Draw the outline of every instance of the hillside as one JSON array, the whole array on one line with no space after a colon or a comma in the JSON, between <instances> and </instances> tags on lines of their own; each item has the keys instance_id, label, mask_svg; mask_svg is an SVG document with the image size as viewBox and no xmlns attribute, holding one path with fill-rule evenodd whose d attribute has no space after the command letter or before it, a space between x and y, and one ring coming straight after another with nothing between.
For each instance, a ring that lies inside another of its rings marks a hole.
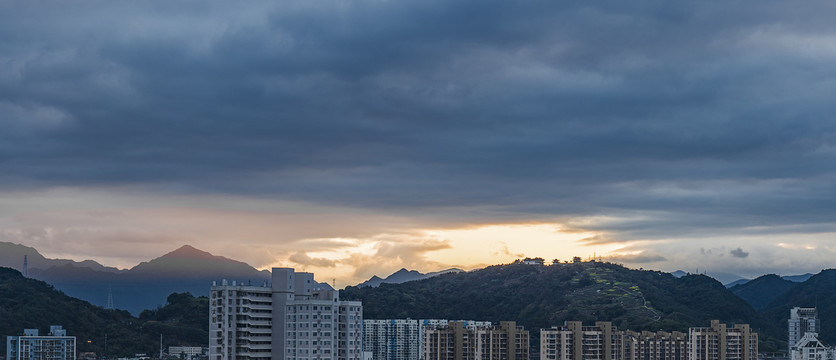
<instances>
[{"instance_id":1,"label":"hillside","mask_svg":"<svg viewBox=\"0 0 836 360\"><path fill-rule=\"evenodd\" d=\"M160 333L171 334L165 339L173 343L196 344L205 344L209 337L209 324L208 320L209 308L208 297L195 297L188 293L174 293L168 296L166 305L160 308L143 311L138 318L143 322L143 329L150 333Z\"/></svg>"},{"instance_id":2,"label":"hillside","mask_svg":"<svg viewBox=\"0 0 836 360\"><path fill-rule=\"evenodd\" d=\"M105 354L105 338L107 338L107 354L111 357L132 355L138 353L155 353L159 351L159 338L162 333L164 340L164 346L175 345L189 345L204 346L209 335L204 335L204 329L207 325L206 316L198 313L208 314L208 300L197 300L184 299L184 295L168 297L175 302L157 310L157 313L176 313L193 320L179 322L175 316L168 316L159 321L150 318L142 320L132 316L127 311L107 310L84 301L68 296L42 281L24 278L19 272L13 269L0 267L0 320L0 336L20 334L24 328L37 328L43 332L51 325L63 325L69 335L77 336L77 352L91 351L100 354ZM199 310L194 310L195 306L176 307L183 302L192 303L201 303ZM5 340L0 345L0 353L5 353ZM198 319L205 323L195 328Z\"/></svg>"},{"instance_id":3,"label":"hillside","mask_svg":"<svg viewBox=\"0 0 836 360\"><path fill-rule=\"evenodd\" d=\"M362 300L364 304L364 317L369 319L392 318L438 318L487 320L492 321L515 320L535 334L542 328L560 324L567 320L596 321L612 321L618 328L637 330L686 330L691 326L706 326L712 318L728 322L749 323L763 335L762 347L766 351L778 348L779 344L774 338L781 330L773 324L765 323L747 303L730 292L718 281L703 275L689 275L678 278L668 273L628 269L615 264L596 262L586 262L553 266L535 266L519 264L500 265L466 273L448 274L424 280L397 284L383 284L376 288L347 287L341 294L342 298Z\"/></svg>"},{"instance_id":4,"label":"hillside","mask_svg":"<svg viewBox=\"0 0 836 360\"><path fill-rule=\"evenodd\" d=\"M799 283L788 280L786 280L779 276L774 274L768 274L742 284L736 285L729 288L730 291L743 299L755 309L760 310L764 308L774 299Z\"/></svg>"},{"instance_id":5,"label":"hillside","mask_svg":"<svg viewBox=\"0 0 836 360\"><path fill-rule=\"evenodd\" d=\"M836 344L836 269L827 269L794 286L792 290L777 296L761 313L765 320L784 325L782 336L786 336L786 327L789 311L793 307L817 307L821 326L820 339L829 344Z\"/></svg>"}]
</instances>

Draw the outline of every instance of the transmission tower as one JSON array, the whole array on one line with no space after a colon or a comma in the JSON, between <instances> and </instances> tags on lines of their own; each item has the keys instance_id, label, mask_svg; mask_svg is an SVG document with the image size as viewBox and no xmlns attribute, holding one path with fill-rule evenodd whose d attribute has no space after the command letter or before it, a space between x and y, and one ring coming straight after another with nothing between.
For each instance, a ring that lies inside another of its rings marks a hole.
<instances>
[{"instance_id":1,"label":"transmission tower","mask_svg":"<svg viewBox=\"0 0 836 360\"><path fill-rule=\"evenodd\" d=\"M112 292L112 288L109 284L108 289L108 294L106 306L105 308L109 310L113 310L114 308L113 297Z\"/></svg>"},{"instance_id":2,"label":"transmission tower","mask_svg":"<svg viewBox=\"0 0 836 360\"><path fill-rule=\"evenodd\" d=\"M28 278L28 255L24 255L23 270L23 276L26 278Z\"/></svg>"}]
</instances>

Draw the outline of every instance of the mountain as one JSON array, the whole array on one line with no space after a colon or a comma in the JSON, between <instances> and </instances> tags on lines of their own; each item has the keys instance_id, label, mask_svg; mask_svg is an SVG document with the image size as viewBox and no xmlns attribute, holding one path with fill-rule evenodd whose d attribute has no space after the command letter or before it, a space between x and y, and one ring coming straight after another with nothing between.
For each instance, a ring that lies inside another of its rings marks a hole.
<instances>
[{"instance_id":1,"label":"mountain","mask_svg":"<svg viewBox=\"0 0 836 360\"><path fill-rule=\"evenodd\" d=\"M405 318L437 318L487 320L491 321L514 320L536 334L539 329L561 324L566 320L597 321L612 321L618 328L637 330L656 330L660 329L686 331L690 326L706 326L712 318L727 322L748 323L760 332L765 344L764 350L778 348L777 342L771 339L777 338L781 331L775 324L763 322L754 309L715 280L703 275L687 275L679 278L664 272L628 269L615 264L598 262L583 262L550 266L534 266L519 264L499 265L464 273L453 274L398 284L382 284L378 287L348 287L341 292L341 299L363 300L365 319Z\"/></svg>"},{"instance_id":2,"label":"mountain","mask_svg":"<svg viewBox=\"0 0 836 360\"><path fill-rule=\"evenodd\" d=\"M771 301L791 288L797 285L797 283L787 280L775 274L767 274L742 284L735 285L729 288L731 292L740 297L750 304L754 309L759 310L765 308Z\"/></svg>"},{"instance_id":3,"label":"mountain","mask_svg":"<svg viewBox=\"0 0 836 360\"><path fill-rule=\"evenodd\" d=\"M426 277L428 276L414 270L408 270L403 268L385 278L381 278L376 275L364 282L356 286L363 287L376 287L383 283L397 284L410 281L421 280L428 278Z\"/></svg>"},{"instance_id":4,"label":"mountain","mask_svg":"<svg viewBox=\"0 0 836 360\"><path fill-rule=\"evenodd\" d=\"M212 282L222 279L237 280L243 283L261 283L268 280L270 276L269 271L260 271L242 262L211 254L188 245L185 245L160 257L139 264L131 269L116 273L97 270L68 263L41 271L31 277L46 281L68 295L79 298L100 306L106 306L109 294L116 308L127 310L134 314L139 314L142 310L155 308L164 305L169 294L177 292L187 292L201 296L207 296Z\"/></svg>"},{"instance_id":5,"label":"mountain","mask_svg":"<svg viewBox=\"0 0 836 360\"><path fill-rule=\"evenodd\" d=\"M709 271L704 273L706 275L715 279L724 284L730 283L738 280L744 277L735 274L720 272L713 272Z\"/></svg>"},{"instance_id":6,"label":"mountain","mask_svg":"<svg viewBox=\"0 0 836 360\"><path fill-rule=\"evenodd\" d=\"M734 286L730 284L735 284L739 282L743 282L748 281L748 279L744 279L739 276L732 274L728 273L716 272L704 272L703 275L706 275L719 281L724 284L728 287ZM670 273L677 278L691 274L682 270L677 270Z\"/></svg>"},{"instance_id":7,"label":"mountain","mask_svg":"<svg viewBox=\"0 0 836 360\"><path fill-rule=\"evenodd\" d=\"M44 332L52 325L62 325L69 335L77 337L77 352L95 352L100 355L110 355L114 357L129 356L139 353L157 353L159 344L159 335L163 334L164 346L173 345L205 346L208 333L196 336L191 324L178 328L177 324L141 320L132 316L126 311L106 310L82 300L70 297L42 281L23 277L21 273L11 268L0 267L0 319L0 334L5 335L21 334L24 328L36 328ZM182 312L186 314L200 313L203 327L207 327L208 299L204 298L205 308L200 307L199 311ZM5 353L6 341L1 341L0 346L0 353Z\"/></svg>"},{"instance_id":8,"label":"mountain","mask_svg":"<svg viewBox=\"0 0 836 360\"><path fill-rule=\"evenodd\" d=\"M81 262L65 259L50 259L45 257L34 248L18 244L7 242L0 242L0 267L6 267L15 269L22 272L23 270L24 256L27 256L29 274L34 275L52 267L59 266L72 265L76 267L84 267L99 271L105 272L118 273L123 271L113 267L107 267L91 260L86 260Z\"/></svg>"},{"instance_id":9,"label":"mountain","mask_svg":"<svg viewBox=\"0 0 836 360\"><path fill-rule=\"evenodd\" d=\"M428 277L433 277L446 274L453 273L460 273L465 271L457 268L451 268L449 269L443 270L435 272L426 273L425 275Z\"/></svg>"},{"instance_id":10,"label":"mountain","mask_svg":"<svg viewBox=\"0 0 836 360\"><path fill-rule=\"evenodd\" d=\"M791 291L787 291L774 298L761 312L764 319L773 323L784 325L784 336L786 336L786 326L789 316L789 312L792 307L818 307L818 316L821 322L820 339L829 344L836 344L836 269L827 269L794 286Z\"/></svg>"},{"instance_id":11,"label":"mountain","mask_svg":"<svg viewBox=\"0 0 836 360\"><path fill-rule=\"evenodd\" d=\"M732 282L724 284L728 289L737 285L742 285L747 283L752 280L750 279L742 278Z\"/></svg>"},{"instance_id":12,"label":"mountain","mask_svg":"<svg viewBox=\"0 0 836 360\"><path fill-rule=\"evenodd\" d=\"M781 276L782 279L787 280L793 282L802 282L814 275L810 273L806 273L808 274L797 275ZM750 279L742 278L729 283L725 283L725 287L729 288L733 287L737 285L742 285L752 280Z\"/></svg>"},{"instance_id":13,"label":"mountain","mask_svg":"<svg viewBox=\"0 0 836 360\"><path fill-rule=\"evenodd\" d=\"M782 276L783 279L795 282L804 282L815 274L807 273L800 275Z\"/></svg>"},{"instance_id":14,"label":"mountain","mask_svg":"<svg viewBox=\"0 0 836 360\"><path fill-rule=\"evenodd\" d=\"M398 284L411 281L421 280L445 274L464 272L462 269L452 268L435 272L424 274L414 270L408 270L403 268L385 278L381 278L376 275L364 282L357 285L359 287L377 287L381 284L385 283L390 284Z\"/></svg>"},{"instance_id":15,"label":"mountain","mask_svg":"<svg viewBox=\"0 0 836 360\"><path fill-rule=\"evenodd\" d=\"M207 277L217 279L221 277L236 278L249 278L258 277L269 278L269 271L261 273L246 263L211 254L188 245L185 245L160 257L147 262L143 262L125 272L125 276L131 278L153 278L166 282L168 278L185 279L191 278L198 279L203 279Z\"/></svg>"}]
</instances>

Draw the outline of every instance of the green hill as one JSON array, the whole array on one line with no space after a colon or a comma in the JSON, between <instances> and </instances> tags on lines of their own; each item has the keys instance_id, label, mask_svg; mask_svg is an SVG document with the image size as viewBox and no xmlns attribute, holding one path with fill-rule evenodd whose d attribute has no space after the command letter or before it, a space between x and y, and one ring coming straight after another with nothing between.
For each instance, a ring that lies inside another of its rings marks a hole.
<instances>
[{"instance_id":1,"label":"green hill","mask_svg":"<svg viewBox=\"0 0 836 360\"><path fill-rule=\"evenodd\" d=\"M383 284L377 288L347 287L340 295L345 299L363 300L364 317L370 319L399 318L436 318L486 320L492 321L515 320L532 332L532 340L536 341L539 329L561 324L567 320L596 321L611 321L621 329L642 330L674 330L685 331L692 326L707 326L711 318L726 322L747 323L762 334L762 348L766 351L780 348L774 336L780 333L780 329L762 320L752 307L729 291L720 283L709 277L701 275L690 275L677 278L668 273L628 269L615 264L596 262L585 262L552 266L537 266L518 264L500 265L466 273L448 274L424 280L398 284Z\"/></svg>"},{"instance_id":2,"label":"green hill","mask_svg":"<svg viewBox=\"0 0 836 360\"><path fill-rule=\"evenodd\" d=\"M745 283L733 286L729 288L730 291L743 299L755 309L760 310L766 307L771 301L791 288L797 285L798 283L784 279L777 275L773 274L767 274Z\"/></svg>"},{"instance_id":3,"label":"green hill","mask_svg":"<svg viewBox=\"0 0 836 360\"><path fill-rule=\"evenodd\" d=\"M789 312L792 307L817 307L821 324L820 339L829 344L836 344L836 269L827 269L794 286L791 291L787 291L773 299L765 309L761 311L762 317L768 321L782 325L782 336L787 337L786 326L789 316Z\"/></svg>"},{"instance_id":4,"label":"green hill","mask_svg":"<svg viewBox=\"0 0 836 360\"><path fill-rule=\"evenodd\" d=\"M94 352L112 357L130 356L139 353L155 354L159 352L159 337L163 335L165 347L172 345L188 345L205 346L208 340L208 298L192 298L190 294L172 294L166 306L150 312L142 319L131 316L127 311L108 310L68 296L42 281L25 278L17 270L0 267L0 320L0 335L5 336L20 334L24 328L37 328L43 332L51 325L62 325L71 336L77 336L77 352ZM1 341L0 353L5 353L5 341Z\"/></svg>"}]
</instances>

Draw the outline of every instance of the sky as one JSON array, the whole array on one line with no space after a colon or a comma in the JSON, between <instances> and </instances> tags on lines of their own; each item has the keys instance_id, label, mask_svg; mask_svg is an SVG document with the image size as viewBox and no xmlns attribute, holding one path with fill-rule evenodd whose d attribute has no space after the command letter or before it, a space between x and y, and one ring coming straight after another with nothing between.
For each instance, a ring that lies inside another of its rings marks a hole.
<instances>
[{"instance_id":1,"label":"sky","mask_svg":"<svg viewBox=\"0 0 836 360\"><path fill-rule=\"evenodd\" d=\"M454 267L472 269L531 256L563 260L598 257L634 268L734 274L745 278L767 273L798 274L832 267L836 253L836 31L833 1L788 2L554 1L365 0L313 1L6 1L0 0L0 240L33 246L47 256L96 261L125 269L186 244L259 267L288 266L348 285L404 268L428 272Z\"/></svg>"}]
</instances>

